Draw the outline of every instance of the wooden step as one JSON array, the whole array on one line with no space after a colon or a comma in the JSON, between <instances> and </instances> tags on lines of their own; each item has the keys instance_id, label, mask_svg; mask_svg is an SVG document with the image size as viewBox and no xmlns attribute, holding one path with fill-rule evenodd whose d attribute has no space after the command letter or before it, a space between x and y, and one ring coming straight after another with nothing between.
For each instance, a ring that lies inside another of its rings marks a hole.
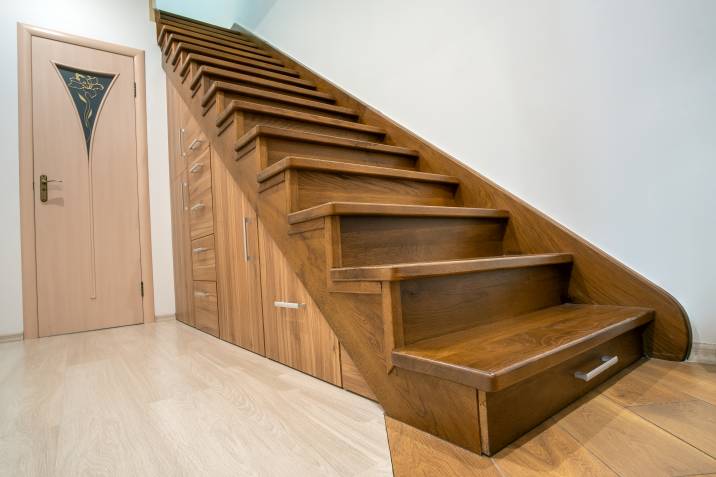
<instances>
[{"instance_id":1,"label":"wooden step","mask_svg":"<svg viewBox=\"0 0 716 477\"><path fill-rule=\"evenodd\" d=\"M255 78L261 78L296 87L311 90L316 90L316 85L310 81L300 78L249 66L196 53L187 54L179 72L184 81L188 80L193 81L199 69L204 66L211 67L215 67L224 71L231 71Z\"/></svg>"},{"instance_id":2,"label":"wooden step","mask_svg":"<svg viewBox=\"0 0 716 477\"><path fill-rule=\"evenodd\" d=\"M228 47L211 42L197 39L189 36L171 33L165 41L165 46L163 52L165 56L169 56L172 50L173 45L179 43L190 44L203 47L219 52L235 56L253 60L262 64L266 64L276 66L283 66L282 62L272 57L245 51L244 49Z\"/></svg>"},{"instance_id":3,"label":"wooden step","mask_svg":"<svg viewBox=\"0 0 716 477\"><path fill-rule=\"evenodd\" d=\"M234 100L223 106L218 100L215 105L210 104L206 108L214 106L220 112L216 122L217 127L221 130L232 125L241 125L237 133L238 137L256 126L274 126L304 132L321 134L348 139L364 141L371 141L382 140L385 136L385 130L380 128L355 122L351 122L320 115L303 112L245 101Z\"/></svg>"},{"instance_id":4,"label":"wooden step","mask_svg":"<svg viewBox=\"0 0 716 477\"><path fill-rule=\"evenodd\" d=\"M260 139L265 143L267 152L266 162L261 166L264 168L290 155L298 155L359 164L376 165L386 167L405 169L414 169L419 155L415 150L379 143L355 140L271 126L256 126L240 136L235 144L235 149L239 158L243 155L243 151L251 148L256 140Z\"/></svg>"},{"instance_id":5,"label":"wooden step","mask_svg":"<svg viewBox=\"0 0 716 477\"><path fill-rule=\"evenodd\" d=\"M197 20L183 17L166 12L161 12L161 16L160 23L174 24L181 26L190 26L205 31L225 35L236 38L248 39L246 35L239 31L222 27Z\"/></svg>"},{"instance_id":6,"label":"wooden step","mask_svg":"<svg viewBox=\"0 0 716 477\"><path fill-rule=\"evenodd\" d=\"M228 47L267 57L272 57L271 54L254 45L246 45L245 42L225 39L199 32L169 25L162 25L158 39L158 44L162 47L163 51L167 48L168 38L171 34L180 35L186 37L196 38L195 39Z\"/></svg>"},{"instance_id":7,"label":"wooden step","mask_svg":"<svg viewBox=\"0 0 716 477\"><path fill-rule=\"evenodd\" d=\"M187 42L178 42L173 44L173 52L166 61L170 65L176 70L181 70L184 64L184 57L190 53L196 53L234 63L262 69L273 72L296 77L300 76L298 71L285 67L254 60L245 56L235 55Z\"/></svg>"},{"instance_id":8,"label":"wooden step","mask_svg":"<svg viewBox=\"0 0 716 477\"><path fill-rule=\"evenodd\" d=\"M160 22L160 33L161 31L161 26L167 26L202 34L211 37L226 40L257 48L261 48L256 44L245 37L239 32L232 31L231 33L219 32L202 28L196 25L181 24L170 20L164 20Z\"/></svg>"},{"instance_id":9,"label":"wooden step","mask_svg":"<svg viewBox=\"0 0 716 477\"><path fill-rule=\"evenodd\" d=\"M283 175L295 189L290 198L289 211L302 210L323 203L332 198L339 200L359 199L370 202L390 202L406 204L437 205L454 205L454 194L460 180L453 177L407 170L338 162L306 157L287 157L262 170L258 175L258 181L262 184L279 175ZM276 181L270 181L273 186Z\"/></svg>"},{"instance_id":10,"label":"wooden step","mask_svg":"<svg viewBox=\"0 0 716 477\"><path fill-rule=\"evenodd\" d=\"M317 116L352 122L356 121L358 113L352 109L281 93L233 83L225 81L213 81L206 90L201 100L201 105L205 108L210 106L215 100L217 95L223 95L221 103L225 105L230 105L231 101L245 102L304 113ZM375 130L379 130L371 126Z\"/></svg>"},{"instance_id":11,"label":"wooden step","mask_svg":"<svg viewBox=\"0 0 716 477\"><path fill-rule=\"evenodd\" d=\"M573 257L567 253L548 253L546 254L517 255L458 260L408 263L360 267L354 267L336 268L331 271L331 278L336 281L398 281L422 278L473 273L550 265L570 264Z\"/></svg>"},{"instance_id":12,"label":"wooden step","mask_svg":"<svg viewBox=\"0 0 716 477\"><path fill-rule=\"evenodd\" d=\"M653 317L652 311L644 308L612 306L565 304L523 315L475 326L467 329L417 342L394 350L392 355L395 366L453 381L490 392L498 391L542 372L615 337L649 322Z\"/></svg>"},{"instance_id":13,"label":"wooden step","mask_svg":"<svg viewBox=\"0 0 716 477\"><path fill-rule=\"evenodd\" d=\"M246 74L206 65L202 65L192 74L192 78L189 85L193 92L197 92L200 88L205 95L209 88L213 83L221 81L238 85L248 86L266 91L298 96L304 99L309 99L329 103L335 103L335 98L330 94L300 86L296 86L282 82L261 78L250 74ZM353 110L349 110L352 117L356 117L357 113Z\"/></svg>"},{"instance_id":14,"label":"wooden step","mask_svg":"<svg viewBox=\"0 0 716 477\"><path fill-rule=\"evenodd\" d=\"M331 221L325 225L333 231L327 245L332 251L332 267L351 267L413 261L438 261L502 255L504 251L502 242L509 215L506 211L493 209L342 202L330 202L288 215L289 223L296 226L303 223L323 219Z\"/></svg>"}]
</instances>

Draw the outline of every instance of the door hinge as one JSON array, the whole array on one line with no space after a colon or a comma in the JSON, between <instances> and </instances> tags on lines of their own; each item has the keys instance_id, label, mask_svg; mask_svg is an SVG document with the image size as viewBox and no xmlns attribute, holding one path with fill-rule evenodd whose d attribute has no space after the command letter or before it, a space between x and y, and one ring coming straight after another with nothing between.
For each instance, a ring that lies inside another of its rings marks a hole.
<instances>
[{"instance_id":1,"label":"door hinge","mask_svg":"<svg viewBox=\"0 0 716 477\"><path fill-rule=\"evenodd\" d=\"M135 99L137 96L137 85L135 81L133 84L133 92Z\"/></svg>"},{"instance_id":2,"label":"door hinge","mask_svg":"<svg viewBox=\"0 0 716 477\"><path fill-rule=\"evenodd\" d=\"M142 280L140 283L140 292L142 297L144 297L144 284Z\"/></svg>"}]
</instances>

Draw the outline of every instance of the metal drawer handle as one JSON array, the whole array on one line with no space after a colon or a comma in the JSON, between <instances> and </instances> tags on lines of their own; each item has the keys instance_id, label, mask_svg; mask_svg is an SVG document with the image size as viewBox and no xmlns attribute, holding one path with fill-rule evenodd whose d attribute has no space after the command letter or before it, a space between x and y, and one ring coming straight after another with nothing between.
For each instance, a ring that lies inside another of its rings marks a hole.
<instances>
[{"instance_id":1,"label":"metal drawer handle","mask_svg":"<svg viewBox=\"0 0 716 477\"><path fill-rule=\"evenodd\" d=\"M193 164L190 169L189 172L193 173L197 173L198 172L203 168L203 164L198 162L197 162Z\"/></svg>"},{"instance_id":2,"label":"metal drawer handle","mask_svg":"<svg viewBox=\"0 0 716 477\"><path fill-rule=\"evenodd\" d=\"M206 206L202 203L198 203L194 205L190 208L191 211L195 211L201 209L202 209Z\"/></svg>"},{"instance_id":3,"label":"metal drawer handle","mask_svg":"<svg viewBox=\"0 0 716 477\"><path fill-rule=\"evenodd\" d=\"M574 373L575 378L583 381L588 382L610 368L617 364L619 360L617 356L602 356L601 358L602 364L598 366L590 371L586 373L578 371Z\"/></svg>"},{"instance_id":4,"label":"metal drawer handle","mask_svg":"<svg viewBox=\"0 0 716 477\"><path fill-rule=\"evenodd\" d=\"M245 217L243 221L243 248L245 261L247 262L251 260L251 258L249 254L248 235L247 227L250 222L250 218Z\"/></svg>"},{"instance_id":5,"label":"metal drawer handle","mask_svg":"<svg viewBox=\"0 0 716 477\"><path fill-rule=\"evenodd\" d=\"M199 291L195 291L194 294L195 297L204 298L209 296L210 295L206 292Z\"/></svg>"},{"instance_id":6,"label":"metal drawer handle","mask_svg":"<svg viewBox=\"0 0 716 477\"><path fill-rule=\"evenodd\" d=\"M196 254L200 253L207 252L209 249L205 247L198 247L193 249L193 253L197 253Z\"/></svg>"},{"instance_id":7,"label":"metal drawer handle","mask_svg":"<svg viewBox=\"0 0 716 477\"><path fill-rule=\"evenodd\" d=\"M278 308L298 309L304 307L305 307L305 303L286 302L280 301L274 301L274 306Z\"/></svg>"},{"instance_id":8,"label":"metal drawer handle","mask_svg":"<svg viewBox=\"0 0 716 477\"><path fill-rule=\"evenodd\" d=\"M202 143L203 141L199 139L194 139L190 145L189 145L188 149L192 151L196 150Z\"/></svg>"}]
</instances>

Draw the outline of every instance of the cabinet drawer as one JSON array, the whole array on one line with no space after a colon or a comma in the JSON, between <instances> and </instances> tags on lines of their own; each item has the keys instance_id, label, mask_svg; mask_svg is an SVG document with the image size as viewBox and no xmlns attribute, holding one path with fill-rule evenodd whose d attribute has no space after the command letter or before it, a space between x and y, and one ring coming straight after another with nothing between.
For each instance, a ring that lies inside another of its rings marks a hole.
<instances>
[{"instance_id":1,"label":"cabinet drawer","mask_svg":"<svg viewBox=\"0 0 716 477\"><path fill-rule=\"evenodd\" d=\"M479 391L480 428L483 451L490 456L515 439L619 372L642 356L642 338L643 328L637 328L606 342L518 384L497 392L487 392ZM618 357L618 362L588 381L577 379L574 373L581 372L585 373L603 364L602 357Z\"/></svg>"},{"instance_id":2,"label":"cabinet drawer","mask_svg":"<svg viewBox=\"0 0 716 477\"><path fill-rule=\"evenodd\" d=\"M219 327L218 320L218 304L216 286L216 282L204 281L195 281L193 289L194 316L196 328L215 336L218 336Z\"/></svg>"},{"instance_id":3,"label":"cabinet drawer","mask_svg":"<svg viewBox=\"0 0 716 477\"><path fill-rule=\"evenodd\" d=\"M181 116L180 146L182 155L186 158L189 164L192 158L202 151L208 146L208 142L203 134L197 121L192 116L192 114L188 107L182 107Z\"/></svg>"},{"instance_id":4,"label":"cabinet drawer","mask_svg":"<svg viewBox=\"0 0 716 477\"><path fill-rule=\"evenodd\" d=\"M196 155L188 160L188 178L190 191L197 190L203 190L207 188L211 188L211 150L207 148L201 153Z\"/></svg>"},{"instance_id":5,"label":"cabinet drawer","mask_svg":"<svg viewBox=\"0 0 716 477\"><path fill-rule=\"evenodd\" d=\"M215 255L214 234L192 241L192 275L194 280L212 281L216 281L216 266Z\"/></svg>"},{"instance_id":6,"label":"cabinet drawer","mask_svg":"<svg viewBox=\"0 0 716 477\"><path fill-rule=\"evenodd\" d=\"M209 182L208 187L194 188L193 191L190 185L189 198L189 209L191 236L192 240L211 234L213 234L213 206L211 186Z\"/></svg>"}]
</instances>

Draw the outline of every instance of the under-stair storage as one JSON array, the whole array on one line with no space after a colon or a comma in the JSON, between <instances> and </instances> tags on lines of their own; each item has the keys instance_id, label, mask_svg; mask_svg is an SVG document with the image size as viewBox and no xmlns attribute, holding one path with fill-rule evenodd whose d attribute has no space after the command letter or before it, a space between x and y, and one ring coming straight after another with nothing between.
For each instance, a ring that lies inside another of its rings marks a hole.
<instances>
[{"instance_id":1,"label":"under-stair storage","mask_svg":"<svg viewBox=\"0 0 716 477\"><path fill-rule=\"evenodd\" d=\"M211 278L210 236L214 245L218 336L329 382L378 400L388 416L476 453L493 454L644 355L677 360L687 357L691 340L688 318L679 304L664 291L555 222L247 32L226 30L159 12L157 26L166 74L209 146L195 145L194 158L186 167L174 160L172 176L177 313L196 295L184 299L186 277ZM205 326L210 306L208 294L194 309L196 327ZM201 261L176 257L193 247L201 249ZM181 194L188 175L188 197Z\"/></svg>"}]
</instances>

